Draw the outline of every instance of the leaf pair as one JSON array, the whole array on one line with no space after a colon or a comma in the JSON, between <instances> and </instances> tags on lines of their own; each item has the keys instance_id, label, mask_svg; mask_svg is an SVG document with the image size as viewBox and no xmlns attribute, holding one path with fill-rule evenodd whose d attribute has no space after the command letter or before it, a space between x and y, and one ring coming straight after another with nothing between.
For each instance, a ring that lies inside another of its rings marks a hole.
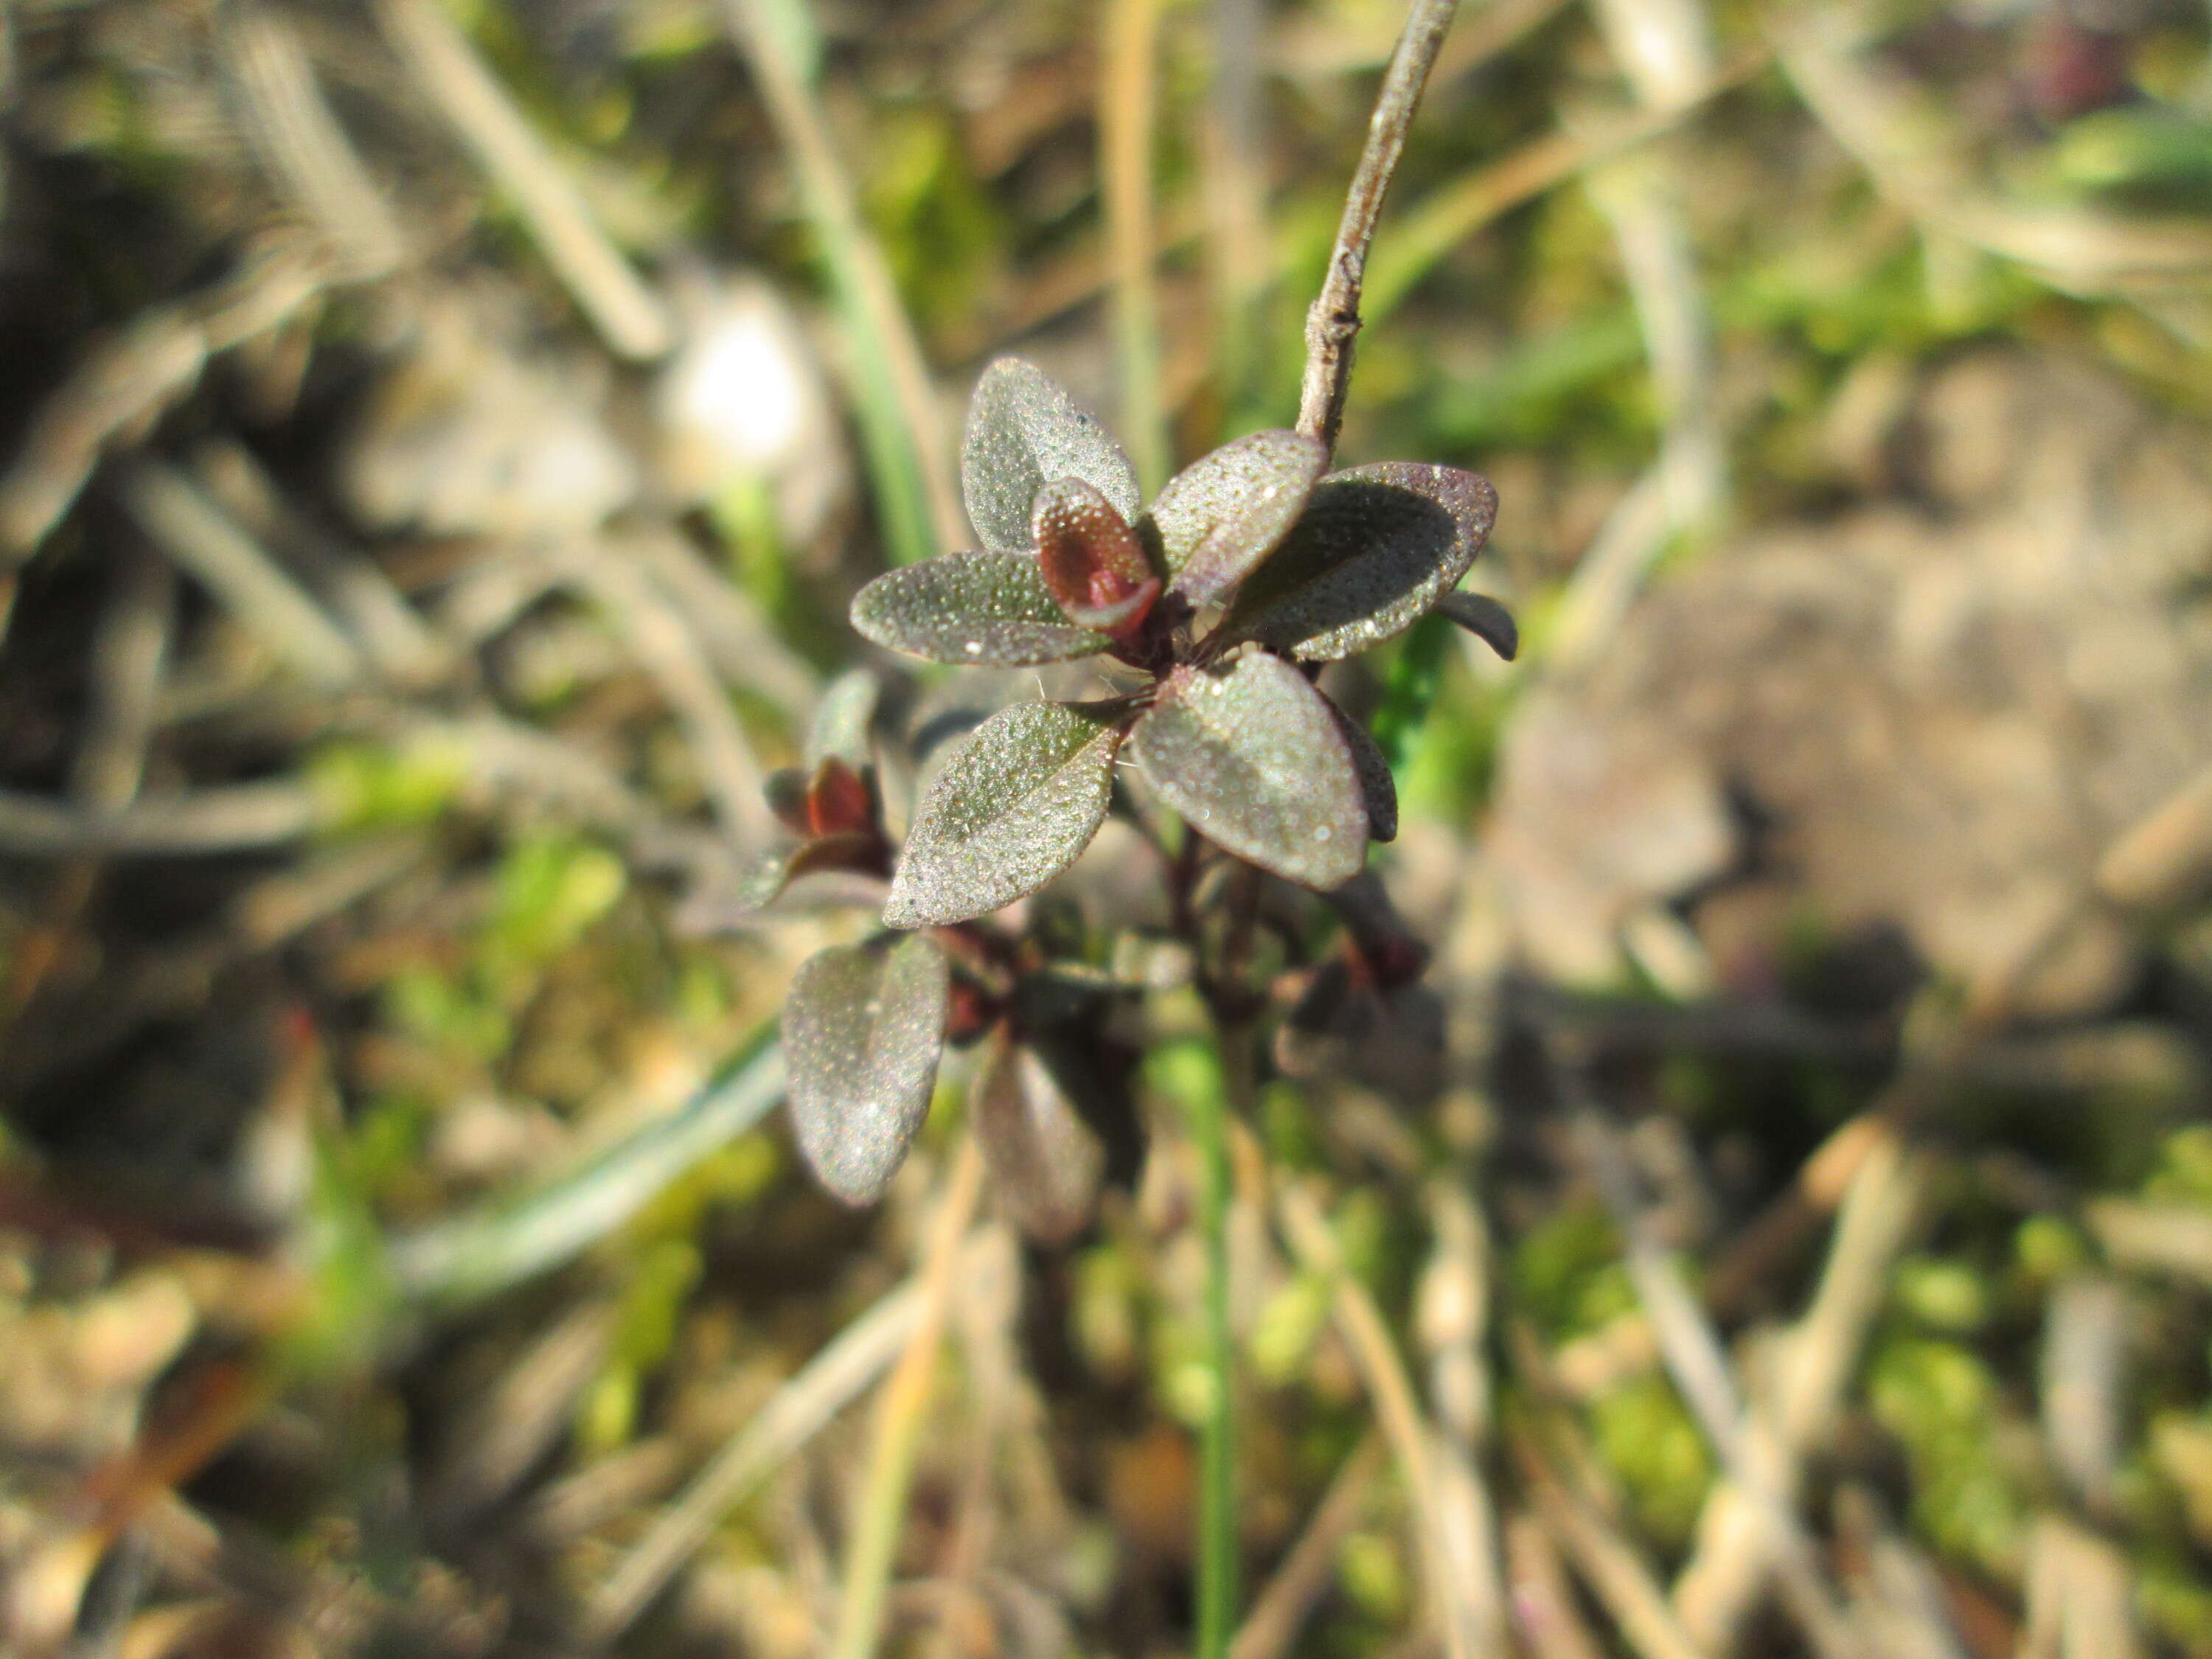
<instances>
[{"instance_id":1,"label":"leaf pair","mask_svg":"<svg viewBox=\"0 0 2212 1659\"><path fill-rule=\"evenodd\" d=\"M865 588L852 607L854 628L872 642L939 661L1012 667L1077 658L1134 641L1163 592L1179 595L1194 607L1222 597L1277 547L1296 520L1325 460L1321 444L1291 431L1260 432L1223 447L1171 480L1149 513L1139 514L1134 475L1125 453L1054 383L1029 363L1006 358L987 369L972 402L963 454L963 489L984 551L951 555L884 574Z\"/></svg>"},{"instance_id":2,"label":"leaf pair","mask_svg":"<svg viewBox=\"0 0 2212 1659\"><path fill-rule=\"evenodd\" d=\"M931 1107L951 1000L951 980L945 956L927 937L826 949L808 960L794 977L781 1019L790 1110L801 1154L825 1188L845 1202L861 1206L878 1200L901 1166ZM969 1107L1001 1203L1023 1231L1042 1243L1063 1243L1086 1224L1105 1173L1106 1152L1050 1064L1000 1022L975 1072Z\"/></svg>"},{"instance_id":3,"label":"leaf pair","mask_svg":"<svg viewBox=\"0 0 2212 1659\"><path fill-rule=\"evenodd\" d=\"M884 915L889 927L945 926L986 914L1038 889L1074 862L1103 821L1110 798L1115 760L1124 739L1158 795L1218 846L1290 879L1330 888L1358 873L1370 835L1387 840L1395 830L1396 805L1388 769L1370 741L1285 661L1255 653L1224 666L1177 669L1149 708L1135 717L1100 708L1045 703L1018 704L988 720L945 768L917 811Z\"/></svg>"},{"instance_id":4,"label":"leaf pair","mask_svg":"<svg viewBox=\"0 0 2212 1659\"><path fill-rule=\"evenodd\" d=\"M1295 432L1262 431L1220 447L1178 475L1142 514L1127 456L1060 387L1029 364L1004 359L985 373L972 404L963 461L969 509L986 548L898 569L867 585L852 607L855 628L875 642L942 662L1021 666L1112 651L1158 677L1154 689L1115 706L1012 708L981 727L921 804L884 915L890 927L914 927L965 921L1032 891L1073 863L1103 820L1122 741L1163 799L1228 851L1298 883L1331 888L1361 868L1368 840L1395 836L1397 804L1387 763L1364 732L1340 714L1288 660L1332 661L1390 638L1437 606L1508 649L1511 622L1494 603L1453 593L1489 534L1497 500L1485 479L1450 468L1391 462L1322 477L1323 446ZM1213 605L1224 607L1211 635L1194 641L1180 622ZM1220 665L1242 644L1261 647Z\"/></svg>"}]
</instances>

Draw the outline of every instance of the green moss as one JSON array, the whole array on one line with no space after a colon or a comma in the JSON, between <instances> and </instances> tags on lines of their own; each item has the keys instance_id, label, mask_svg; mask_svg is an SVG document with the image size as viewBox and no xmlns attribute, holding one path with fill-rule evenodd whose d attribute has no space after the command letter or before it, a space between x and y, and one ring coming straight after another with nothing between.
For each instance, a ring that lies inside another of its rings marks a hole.
<instances>
[{"instance_id":1,"label":"green moss","mask_svg":"<svg viewBox=\"0 0 2212 1659\"><path fill-rule=\"evenodd\" d=\"M2010 1577L2018 1570L2027 1510L2027 1501L1998 1455L2002 1394L1994 1373L1979 1354L1961 1344L1938 1340L1893 1339L1879 1346L1869 1367L1869 1392L1875 1417L1905 1448L1912 1475L1911 1511L1916 1527L1941 1549L1996 1576Z\"/></svg>"},{"instance_id":2,"label":"green moss","mask_svg":"<svg viewBox=\"0 0 2212 1659\"><path fill-rule=\"evenodd\" d=\"M1712 1462L1703 1437L1669 1382L1654 1374L1634 1380L1603 1396L1590 1409L1591 1427L1600 1453L1624 1484L1638 1524L1653 1540L1671 1553L1688 1545L1713 1478Z\"/></svg>"}]
</instances>

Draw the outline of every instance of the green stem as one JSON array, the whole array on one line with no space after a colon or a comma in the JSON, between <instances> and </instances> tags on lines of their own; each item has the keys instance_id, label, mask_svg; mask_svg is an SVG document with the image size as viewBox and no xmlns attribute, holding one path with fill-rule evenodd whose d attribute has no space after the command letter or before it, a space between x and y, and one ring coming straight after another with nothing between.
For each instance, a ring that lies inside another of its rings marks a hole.
<instances>
[{"instance_id":1,"label":"green stem","mask_svg":"<svg viewBox=\"0 0 2212 1659\"><path fill-rule=\"evenodd\" d=\"M1238 1525L1236 1508L1233 1337L1231 1326L1228 1220L1232 1188L1228 1125L1231 1105L1250 1091L1254 1031L1249 1024L1223 1021L1218 1028L1222 1087L1196 1092L1190 1103L1192 1127L1201 1159L1200 1218L1206 1255L1205 1316L1211 1382L1208 1413L1201 1431L1199 1487L1198 1577L1195 1659L1225 1659L1233 1633L1238 1595Z\"/></svg>"}]
</instances>

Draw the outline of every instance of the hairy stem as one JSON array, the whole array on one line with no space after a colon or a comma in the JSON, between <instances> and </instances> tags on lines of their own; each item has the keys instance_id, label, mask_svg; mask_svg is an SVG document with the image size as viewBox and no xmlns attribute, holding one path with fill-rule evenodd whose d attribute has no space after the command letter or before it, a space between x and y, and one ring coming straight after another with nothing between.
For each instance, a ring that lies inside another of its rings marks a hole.
<instances>
[{"instance_id":1,"label":"hairy stem","mask_svg":"<svg viewBox=\"0 0 2212 1659\"><path fill-rule=\"evenodd\" d=\"M1358 307L1368 254L1383 202L1425 86L1455 9L1456 0L1413 0L1378 94L1364 149L1351 184L1324 284L1309 314L1306 333L1307 357L1297 430L1320 440L1333 454L1348 389L1355 337L1361 325Z\"/></svg>"}]
</instances>

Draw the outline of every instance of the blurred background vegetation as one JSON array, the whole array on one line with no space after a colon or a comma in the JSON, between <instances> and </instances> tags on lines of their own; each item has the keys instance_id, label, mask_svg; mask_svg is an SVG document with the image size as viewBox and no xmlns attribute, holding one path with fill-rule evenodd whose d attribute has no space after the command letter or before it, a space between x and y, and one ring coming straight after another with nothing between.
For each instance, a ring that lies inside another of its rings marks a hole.
<instances>
[{"instance_id":1,"label":"blurred background vegetation","mask_svg":"<svg viewBox=\"0 0 2212 1659\"><path fill-rule=\"evenodd\" d=\"M770 835L760 779L798 756L823 689L860 657L843 605L875 570L966 539L948 465L965 390L994 353L1033 356L1116 426L1147 477L1295 410L1301 332L1400 12L1394 0L5 0L0 53L0 1650L76 1656L822 1652L855 1594L883 1596L886 1651L1171 1654L1190 1639L1192 1428L1207 1409L1186 1105L1221 1087L1183 1003L1158 996L1141 1036L1149 1154L1073 1246L1024 1249L997 1220L935 1236L961 1111L950 1092L885 1206L844 1212L798 1172L759 1061L789 972L830 926L726 927L735 873ZM1504 502L1477 583L1516 606L1528 647L1505 669L1432 622L1337 689L1376 717L1408 815L1382 872L1437 949L1433 994L1285 1036L1240 1165L1233 1227L1247 1659L1284 1654L2212 1656L2212 20L2197 0L1466 0L1382 224L1342 455L1474 466ZM1073 927L1142 917L1108 836L1071 877ZM906 686L916 710L1029 689L1011 677ZM908 1499L881 1514L881 1457L916 1449Z\"/></svg>"}]
</instances>

